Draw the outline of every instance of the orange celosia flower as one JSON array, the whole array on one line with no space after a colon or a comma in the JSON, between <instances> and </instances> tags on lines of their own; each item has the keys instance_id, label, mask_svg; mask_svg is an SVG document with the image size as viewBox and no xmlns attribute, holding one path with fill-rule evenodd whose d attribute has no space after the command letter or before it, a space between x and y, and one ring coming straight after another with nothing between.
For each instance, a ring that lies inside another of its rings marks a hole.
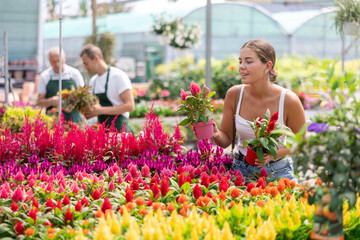
<instances>
[{"instance_id":1,"label":"orange celosia flower","mask_svg":"<svg viewBox=\"0 0 360 240\"><path fill-rule=\"evenodd\" d=\"M47 231L49 233L55 233L56 231L56 230L52 228L48 228Z\"/></svg>"},{"instance_id":2,"label":"orange celosia flower","mask_svg":"<svg viewBox=\"0 0 360 240\"><path fill-rule=\"evenodd\" d=\"M272 187L276 185L272 182L271 182L267 185L270 187Z\"/></svg>"},{"instance_id":3,"label":"orange celosia flower","mask_svg":"<svg viewBox=\"0 0 360 240\"><path fill-rule=\"evenodd\" d=\"M256 188L252 188L250 192L250 195L254 197L258 196L259 194L259 189L255 187Z\"/></svg>"},{"instance_id":4,"label":"orange celosia flower","mask_svg":"<svg viewBox=\"0 0 360 240\"><path fill-rule=\"evenodd\" d=\"M203 197L201 196L197 198L199 199L196 200L196 206L198 206L202 207L206 206L203 200Z\"/></svg>"},{"instance_id":5,"label":"orange celosia flower","mask_svg":"<svg viewBox=\"0 0 360 240\"><path fill-rule=\"evenodd\" d=\"M236 188L232 188L230 191L230 195L232 198L236 198L240 197L241 193L241 192L238 188L234 187Z\"/></svg>"},{"instance_id":6,"label":"orange celosia flower","mask_svg":"<svg viewBox=\"0 0 360 240\"><path fill-rule=\"evenodd\" d=\"M266 187L265 187L264 191L266 194L270 194L270 189L272 189L268 186Z\"/></svg>"},{"instance_id":7,"label":"orange celosia flower","mask_svg":"<svg viewBox=\"0 0 360 240\"><path fill-rule=\"evenodd\" d=\"M315 184L321 186L322 184L322 180L319 178L317 178L315 182Z\"/></svg>"},{"instance_id":8,"label":"orange celosia flower","mask_svg":"<svg viewBox=\"0 0 360 240\"><path fill-rule=\"evenodd\" d=\"M301 202L303 202L307 201L306 198L302 197L298 200Z\"/></svg>"},{"instance_id":9,"label":"orange celosia flower","mask_svg":"<svg viewBox=\"0 0 360 240\"><path fill-rule=\"evenodd\" d=\"M104 215L103 213L100 209L96 211L95 216L96 218L100 218L105 216Z\"/></svg>"},{"instance_id":10,"label":"orange celosia flower","mask_svg":"<svg viewBox=\"0 0 360 240\"><path fill-rule=\"evenodd\" d=\"M221 201L225 201L226 199L226 195L222 190L219 195L219 197Z\"/></svg>"},{"instance_id":11,"label":"orange celosia flower","mask_svg":"<svg viewBox=\"0 0 360 240\"><path fill-rule=\"evenodd\" d=\"M272 197L275 197L278 193L278 191L276 187L271 187L270 189L270 193Z\"/></svg>"},{"instance_id":12,"label":"orange celosia flower","mask_svg":"<svg viewBox=\"0 0 360 240\"><path fill-rule=\"evenodd\" d=\"M127 208L128 212L131 212L134 207L134 206L133 202L129 202L124 206Z\"/></svg>"},{"instance_id":13,"label":"orange celosia flower","mask_svg":"<svg viewBox=\"0 0 360 240\"><path fill-rule=\"evenodd\" d=\"M293 188L296 186L296 182L293 180L291 180L290 183L290 187Z\"/></svg>"},{"instance_id":14,"label":"orange celosia flower","mask_svg":"<svg viewBox=\"0 0 360 240\"><path fill-rule=\"evenodd\" d=\"M187 216L188 207L185 202L182 206L182 207L179 213L180 213L180 215L184 217Z\"/></svg>"},{"instance_id":15,"label":"orange celosia flower","mask_svg":"<svg viewBox=\"0 0 360 240\"><path fill-rule=\"evenodd\" d=\"M231 201L229 206L230 208L230 209L237 204L236 203L235 201Z\"/></svg>"},{"instance_id":16,"label":"orange celosia flower","mask_svg":"<svg viewBox=\"0 0 360 240\"><path fill-rule=\"evenodd\" d=\"M208 213L204 211L201 215L202 218L208 218L209 216L209 214Z\"/></svg>"},{"instance_id":17,"label":"orange celosia flower","mask_svg":"<svg viewBox=\"0 0 360 240\"><path fill-rule=\"evenodd\" d=\"M179 198L178 197L177 201L179 204L183 204L183 203L187 202L187 197L183 194L181 194Z\"/></svg>"},{"instance_id":18,"label":"orange celosia flower","mask_svg":"<svg viewBox=\"0 0 360 240\"><path fill-rule=\"evenodd\" d=\"M89 220L83 220L82 223L82 225L86 226L89 225L90 221L89 223Z\"/></svg>"},{"instance_id":19,"label":"orange celosia flower","mask_svg":"<svg viewBox=\"0 0 360 240\"><path fill-rule=\"evenodd\" d=\"M215 194L212 198L213 202L216 203L218 202L219 198L219 196Z\"/></svg>"},{"instance_id":20,"label":"orange celosia flower","mask_svg":"<svg viewBox=\"0 0 360 240\"><path fill-rule=\"evenodd\" d=\"M289 201L291 197L291 196L290 192L287 192L286 195L286 199Z\"/></svg>"},{"instance_id":21,"label":"orange celosia flower","mask_svg":"<svg viewBox=\"0 0 360 240\"><path fill-rule=\"evenodd\" d=\"M90 230L88 229L84 229L83 232L85 235L86 235L90 233Z\"/></svg>"},{"instance_id":22,"label":"orange celosia flower","mask_svg":"<svg viewBox=\"0 0 360 240\"><path fill-rule=\"evenodd\" d=\"M161 204L157 202L154 202L152 206L155 212L159 209L161 209Z\"/></svg>"},{"instance_id":23,"label":"orange celosia flower","mask_svg":"<svg viewBox=\"0 0 360 240\"><path fill-rule=\"evenodd\" d=\"M30 236L34 234L35 233L34 229L31 228L27 228L25 231L25 235L28 236Z\"/></svg>"},{"instance_id":24,"label":"orange celosia flower","mask_svg":"<svg viewBox=\"0 0 360 240\"><path fill-rule=\"evenodd\" d=\"M286 187L290 187L290 180L287 178L285 178L283 179Z\"/></svg>"},{"instance_id":25,"label":"orange celosia flower","mask_svg":"<svg viewBox=\"0 0 360 240\"><path fill-rule=\"evenodd\" d=\"M139 212L139 214L143 215L143 216L147 215L148 212L147 212L146 208L142 208Z\"/></svg>"},{"instance_id":26,"label":"orange celosia flower","mask_svg":"<svg viewBox=\"0 0 360 240\"><path fill-rule=\"evenodd\" d=\"M308 194L306 190L304 193L304 198L308 199L306 198L308 198Z\"/></svg>"},{"instance_id":27,"label":"orange celosia flower","mask_svg":"<svg viewBox=\"0 0 360 240\"><path fill-rule=\"evenodd\" d=\"M53 239L57 236L53 233L48 233L48 237L49 239Z\"/></svg>"},{"instance_id":28,"label":"orange celosia flower","mask_svg":"<svg viewBox=\"0 0 360 240\"><path fill-rule=\"evenodd\" d=\"M259 199L256 203L256 205L257 205L261 207L265 207L265 204L263 200Z\"/></svg>"},{"instance_id":29,"label":"orange celosia flower","mask_svg":"<svg viewBox=\"0 0 360 240\"><path fill-rule=\"evenodd\" d=\"M209 196L204 196L203 199L204 202L207 206L210 201L212 199L208 197Z\"/></svg>"},{"instance_id":30,"label":"orange celosia flower","mask_svg":"<svg viewBox=\"0 0 360 240\"><path fill-rule=\"evenodd\" d=\"M174 211L175 209L175 207L171 201L167 206L167 210L170 212Z\"/></svg>"},{"instance_id":31,"label":"orange celosia flower","mask_svg":"<svg viewBox=\"0 0 360 240\"><path fill-rule=\"evenodd\" d=\"M67 231L68 235L69 234L75 233L75 230L73 228L69 228Z\"/></svg>"},{"instance_id":32,"label":"orange celosia flower","mask_svg":"<svg viewBox=\"0 0 360 240\"><path fill-rule=\"evenodd\" d=\"M135 202L137 206L141 206L144 205L145 201L142 197L137 197L135 201Z\"/></svg>"},{"instance_id":33,"label":"orange celosia flower","mask_svg":"<svg viewBox=\"0 0 360 240\"><path fill-rule=\"evenodd\" d=\"M285 184L283 180L281 178L278 182L277 187L278 190L281 194L285 189Z\"/></svg>"},{"instance_id":34,"label":"orange celosia flower","mask_svg":"<svg viewBox=\"0 0 360 240\"><path fill-rule=\"evenodd\" d=\"M309 186L310 184L311 183L307 182L306 181L305 186Z\"/></svg>"}]
</instances>

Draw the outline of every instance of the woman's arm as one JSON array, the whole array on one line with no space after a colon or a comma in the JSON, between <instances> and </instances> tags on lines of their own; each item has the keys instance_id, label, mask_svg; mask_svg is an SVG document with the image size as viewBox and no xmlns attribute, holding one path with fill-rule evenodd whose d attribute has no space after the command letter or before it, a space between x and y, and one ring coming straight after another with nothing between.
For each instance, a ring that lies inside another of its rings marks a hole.
<instances>
[{"instance_id":1,"label":"woman's arm","mask_svg":"<svg viewBox=\"0 0 360 240\"><path fill-rule=\"evenodd\" d=\"M217 127L215 123L214 124L214 136L213 138L215 143L219 146L223 148L225 148L229 146L232 142L233 136L234 114L236 110L236 106L234 106L236 101L237 91L239 90L239 86L234 86L229 89L226 94L224 104L224 110L220 128L220 131Z\"/></svg>"}]
</instances>

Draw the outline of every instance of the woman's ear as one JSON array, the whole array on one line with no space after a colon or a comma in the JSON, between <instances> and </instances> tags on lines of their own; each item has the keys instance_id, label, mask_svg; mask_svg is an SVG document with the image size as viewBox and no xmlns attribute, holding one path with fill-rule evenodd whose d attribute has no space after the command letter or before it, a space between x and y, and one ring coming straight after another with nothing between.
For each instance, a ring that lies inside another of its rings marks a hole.
<instances>
[{"instance_id":1,"label":"woman's ear","mask_svg":"<svg viewBox=\"0 0 360 240\"><path fill-rule=\"evenodd\" d=\"M269 60L266 64L266 67L265 72L269 72L272 68L273 67L273 63L270 61Z\"/></svg>"}]
</instances>

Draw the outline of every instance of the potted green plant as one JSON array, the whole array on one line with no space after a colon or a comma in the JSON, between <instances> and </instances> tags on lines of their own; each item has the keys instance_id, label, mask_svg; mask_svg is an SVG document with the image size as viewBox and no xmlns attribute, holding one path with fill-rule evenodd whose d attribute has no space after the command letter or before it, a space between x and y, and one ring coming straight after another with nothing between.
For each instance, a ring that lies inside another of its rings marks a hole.
<instances>
[{"instance_id":1,"label":"potted green plant","mask_svg":"<svg viewBox=\"0 0 360 240\"><path fill-rule=\"evenodd\" d=\"M215 93L214 91L210 91L208 87L203 83L203 87L196 83L192 82L190 86L190 90L187 92L182 89L180 94L181 98L181 104L178 108L177 112L180 114L186 115L186 118L179 123L180 126L193 125L197 138L202 139L208 139L213 137L213 119L210 119L209 113L213 112L214 108L211 104L211 98Z\"/></svg>"},{"instance_id":2,"label":"potted green plant","mask_svg":"<svg viewBox=\"0 0 360 240\"><path fill-rule=\"evenodd\" d=\"M293 148L297 148L297 153L294 157L294 161L297 165L298 172L306 173L313 172L321 179L323 184L319 187L313 187L309 192L314 189L314 194L309 194L308 201L316 206L312 236L313 239L344 239L342 219L342 208L344 199L347 199L350 209L356 204L356 195L360 190L360 97L355 94L352 99L340 103L332 112L325 116L322 123L323 116L318 118L318 122L314 122L308 126L308 132L305 128L296 135L297 143Z\"/></svg>"},{"instance_id":3,"label":"potted green plant","mask_svg":"<svg viewBox=\"0 0 360 240\"><path fill-rule=\"evenodd\" d=\"M263 119L259 117L253 122L249 123L254 132L255 136L254 138L244 142L243 147L247 146L247 151L246 160L250 165L255 165L255 160L256 158L263 162L264 160L264 154L270 154L276 161L277 157L277 150L280 144L284 146L284 144L279 137L284 134L291 135L291 131L286 127L277 123L279 116L278 112L274 113L270 118L270 112L268 108Z\"/></svg>"},{"instance_id":4,"label":"potted green plant","mask_svg":"<svg viewBox=\"0 0 360 240\"><path fill-rule=\"evenodd\" d=\"M347 34L350 35L359 35L360 31L360 3L359 1L351 0L338 0L334 3L336 3L337 8L335 11L335 26L337 30L341 33Z\"/></svg>"}]
</instances>

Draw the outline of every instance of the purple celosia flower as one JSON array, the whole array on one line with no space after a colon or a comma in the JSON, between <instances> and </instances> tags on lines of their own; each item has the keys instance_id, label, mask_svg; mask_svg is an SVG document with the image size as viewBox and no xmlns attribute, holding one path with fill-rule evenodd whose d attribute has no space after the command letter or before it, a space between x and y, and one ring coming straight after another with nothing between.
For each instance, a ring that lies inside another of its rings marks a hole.
<instances>
[{"instance_id":1,"label":"purple celosia flower","mask_svg":"<svg viewBox=\"0 0 360 240\"><path fill-rule=\"evenodd\" d=\"M320 123L314 122L309 125L307 130L311 132L312 131L317 133L321 133L328 130L329 126L327 123Z\"/></svg>"}]
</instances>

